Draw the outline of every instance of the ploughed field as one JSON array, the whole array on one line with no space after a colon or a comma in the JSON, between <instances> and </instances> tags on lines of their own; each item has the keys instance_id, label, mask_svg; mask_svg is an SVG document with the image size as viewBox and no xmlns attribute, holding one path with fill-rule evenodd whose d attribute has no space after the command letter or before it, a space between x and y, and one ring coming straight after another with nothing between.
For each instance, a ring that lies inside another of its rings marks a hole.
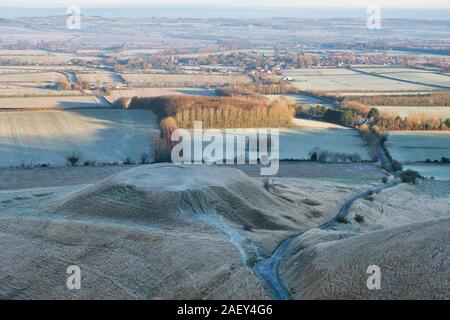
<instances>
[{"instance_id":1,"label":"ploughed field","mask_svg":"<svg viewBox=\"0 0 450 320\"><path fill-rule=\"evenodd\" d=\"M159 131L155 115L151 111L143 110L124 110L78 109L69 111L38 111L16 112L0 112L0 166L33 166L45 164L54 165L65 165L69 157L76 156L82 163L86 161L101 163L123 162L128 159L133 162L138 162L144 154L150 162L153 156L151 145L154 138L158 137Z\"/></svg>"}]
</instances>

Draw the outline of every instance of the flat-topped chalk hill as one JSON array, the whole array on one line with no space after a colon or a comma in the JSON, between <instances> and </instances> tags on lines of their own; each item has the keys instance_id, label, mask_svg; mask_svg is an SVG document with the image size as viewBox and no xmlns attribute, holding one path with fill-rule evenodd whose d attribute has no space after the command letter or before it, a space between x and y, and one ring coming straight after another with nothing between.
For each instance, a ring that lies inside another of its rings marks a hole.
<instances>
[{"instance_id":1,"label":"flat-topped chalk hill","mask_svg":"<svg viewBox=\"0 0 450 320\"><path fill-rule=\"evenodd\" d=\"M159 164L136 167L118 174L80 191L63 197L50 205L52 212L66 212L117 220L129 220L138 223L153 223L165 225L171 225L195 218L203 219L207 216L215 217L219 222L223 219L241 229L291 230L302 223L301 219L297 218L297 207L290 202L277 197L265 190L261 183L236 169L201 165L190 165Z\"/></svg>"}]
</instances>

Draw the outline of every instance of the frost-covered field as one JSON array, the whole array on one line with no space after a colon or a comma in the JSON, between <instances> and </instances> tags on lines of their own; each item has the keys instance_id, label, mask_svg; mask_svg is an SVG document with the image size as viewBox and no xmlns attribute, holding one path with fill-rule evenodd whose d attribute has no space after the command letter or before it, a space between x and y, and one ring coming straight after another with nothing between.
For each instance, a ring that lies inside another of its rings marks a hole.
<instances>
[{"instance_id":1,"label":"frost-covered field","mask_svg":"<svg viewBox=\"0 0 450 320\"><path fill-rule=\"evenodd\" d=\"M31 64L44 64L48 65L59 64L65 64L69 62L74 57L67 55L68 56L58 55L23 55L15 56L10 55L8 56L0 56L0 60L7 61L12 61L16 62L20 64L24 63Z\"/></svg>"},{"instance_id":2,"label":"frost-covered field","mask_svg":"<svg viewBox=\"0 0 450 320\"><path fill-rule=\"evenodd\" d=\"M123 58L121 57L140 56L145 56L157 53L161 49L131 49L133 50L128 50L120 51L117 55L117 56Z\"/></svg>"},{"instance_id":3,"label":"frost-covered field","mask_svg":"<svg viewBox=\"0 0 450 320\"><path fill-rule=\"evenodd\" d=\"M450 107L442 106L377 106L376 108L380 110L382 113L393 114L397 114L402 118L406 117L415 116L433 117L444 118L442 119L450 118Z\"/></svg>"},{"instance_id":4,"label":"frost-covered field","mask_svg":"<svg viewBox=\"0 0 450 320\"><path fill-rule=\"evenodd\" d=\"M86 72L90 70L88 67L71 65L54 65L50 66L42 65L25 66L17 65L11 66L0 66L0 74L23 73L40 73L44 72L63 71L69 70L74 71L86 71Z\"/></svg>"},{"instance_id":5,"label":"frost-covered field","mask_svg":"<svg viewBox=\"0 0 450 320\"><path fill-rule=\"evenodd\" d=\"M221 85L230 83L233 84L247 83L251 81L247 76L211 75L196 75L170 74L123 74L122 76L125 81L137 86L153 86L158 87L171 86L175 87L182 86L186 86L192 84L192 86L206 85Z\"/></svg>"},{"instance_id":6,"label":"frost-covered field","mask_svg":"<svg viewBox=\"0 0 450 320\"><path fill-rule=\"evenodd\" d=\"M212 89L188 88L139 88L135 89L113 90L109 95L104 97L112 104L116 99L123 97L127 98L131 98L136 96L141 97L154 97L168 95L196 95L211 96L215 96L215 91Z\"/></svg>"},{"instance_id":7,"label":"frost-covered field","mask_svg":"<svg viewBox=\"0 0 450 320\"><path fill-rule=\"evenodd\" d=\"M420 95L430 94L430 91L386 91L382 92L378 91L374 92L366 91L368 92L349 91L345 91L343 92L338 92L337 95L344 96L368 96L389 95L393 95L398 96L405 95L409 95L413 94Z\"/></svg>"},{"instance_id":8,"label":"frost-covered field","mask_svg":"<svg viewBox=\"0 0 450 320\"><path fill-rule=\"evenodd\" d=\"M32 73L28 74L24 73L12 74L0 74L0 83L20 83L43 82L56 82L64 78L61 74L54 72L46 72L44 73Z\"/></svg>"},{"instance_id":9,"label":"frost-covered field","mask_svg":"<svg viewBox=\"0 0 450 320\"><path fill-rule=\"evenodd\" d=\"M425 161L426 159L435 160L439 160L443 157L447 157L450 158L450 132L446 131L403 131L401 132L390 132L387 144L388 149L394 159L403 162Z\"/></svg>"},{"instance_id":10,"label":"frost-covered field","mask_svg":"<svg viewBox=\"0 0 450 320\"><path fill-rule=\"evenodd\" d=\"M0 56L42 56L49 55L49 53L47 51L43 50L6 50L2 49L1 51L0 49Z\"/></svg>"},{"instance_id":11,"label":"frost-covered field","mask_svg":"<svg viewBox=\"0 0 450 320\"><path fill-rule=\"evenodd\" d=\"M405 169L409 169L414 170L420 172L421 175L429 178L433 177L437 180L443 180L450 181L450 166L448 165L438 165L428 164L424 164L422 165L408 165L403 168Z\"/></svg>"},{"instance_id":12,"label":"frost-covered field","mask_svg":"<svg viewBox=\"0 0 450 320\"><path fill-rule=\"evenodd\" d=\"M342 129L319 124L311 123L298 123L299 127L283 128L279 130L279 159L283 160L290 159L305 160L310 158L309 152L318 147L322 150L326 150L337 153L356 154L360 155L363 160L371 160L370 155L365 143L361 138L359 134L356 130L348 129ZM233 141L234 135L239 136L246 135L246 129L230 129L231 135L226 137L227 141ZM245 150L236 150L235 146L235 157L242 158L245 154ZM224 158L233 159L233 157L227 157L224 150ZM210 143L204 142L204 148ZM276 157L273 153L271 157Z\"/></svg>"},{"instance_id":13,"label":"frost-covered field","mask_svg":"<svg viewBox=\"0 0 450 320\"><path fill-rule=\"evenodd\" d=\"M370 160L369 153L365 143L361 138L359 134L356 130L342 129L335 129L331 128L325 129L303 128L291 128L280 130L280 159L308 159L310 151L315 148L318 147L323 150L327 150L332 152L352 154L355 153L359 154L364 160Z\"/></svg>"},{"instance_id":14,"label":"frost-covered field","mask_svg":"<svg viewBox=\"0 0 450 320\"><path fill-rule=\"evenodd\" d=\"M80 161L115 162L121 162L129 158L133 161L139 161L142 154L146 153L152 156L151 143L159 134L158 126L155 115L150 111L144 110L97 110L46 111L12 112L0 112L0 166L15 166L37 164L66 165L68 156L73 155L79 157Z\"/></svg>"},{"instance_id":15,"label":"frost-covered field","mask_svg":"<svg viewBox=\"0 0 450 320\"><path fill-rule=\"evenodd\" d=\"M345 69L330 68L316 69L311 68L307 69L296 69L286 70L284 75L293 79L294 83L299 89L306 90L335 91L348 91L352 92L359 91L415 91L419 90L424 91L431 90L432 88L425 86L408 83L361 74L357 72Z\"/></svg>"},{"instance_id":16,"label":"frost-covered field","mask_svg":"<svg viewBox=\"0 0 450 320\"><path fill-rule=\"evenodd\" d=\"M362 71L369 72L386 76L402 80L406 80L429 84L433 85L450 86L450 76L422 70L406 68L361 68Z\"/></svg>"},{"instance_id":17,"label":"frost-covered field","mask_svg":"<svg viewBox=\"0 0 450 320\"><path fill-rule=\"evenodd\" d=\"M290 100L300 104L312 104L316 105L325 103L321 100L307 95L301 94L285 94L279 95L276 94L272 95L264 95L271 100L274 100L280 97L284 97Z\"/></svg>"},{"instance_id":18,"label":"frost-covered field","mask_svg":"<svg viewBox=\"0 0 450 320\"><path fill-rule=\"evenodd\" d=\"M3 109L56 109L75 108L110 107L110 104L104 99L94 96L59 96L61 97L54 96L50 97L22 97L4 98L0 98L0 110ZM30 94L34 92L34 90L30 90ZM76 92L78 91L73 91L72 94Z\"/></svg>"},{"instance_id":19,"label":"frost-covered field","mask_svg":"<svg viewBox=\"0 0 450 320\"><path fill-rule=\"evenodd\" d=\"M88 74L81 73L77 73L77 80L81 82L82 81L86 81L86 82L94 84L99 83L106 83L112 85L122 83L122 79L117 75L113 73L102 72L100 73L86 73Z\"/></svg>"},{"instance_id":20,"label":"frost-covered field","mask_svg":"<svg viewBox=\"0 0 450 320\"><path fill-rule=\"evenodd\" d=\"M31 97L54 96L79 96L83 95L81 91L75 90L58 90L39 88L32 88L9 87L0 85L0 97Z\"/></svg>"}]
</instances>

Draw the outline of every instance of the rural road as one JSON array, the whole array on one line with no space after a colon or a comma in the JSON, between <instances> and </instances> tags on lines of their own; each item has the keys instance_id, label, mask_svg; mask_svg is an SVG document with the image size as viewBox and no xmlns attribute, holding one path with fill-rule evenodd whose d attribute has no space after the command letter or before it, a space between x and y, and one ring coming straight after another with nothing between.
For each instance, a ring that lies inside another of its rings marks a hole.
<instances>
[{"instance_id":1,"label":"rural road","mask_svg":"<svg viewBox=\"0 0 450 320\"><path fill-rule=\"evenodd\" d=\"M290 296L279 276L278 269L280 262L294 240L298 239L304 232L292 236L282 242L270 257L257 263L254 267L254 270L257 275L267 283L272 290L276 300L289 300ZM370 195L378 193L386 189L391 188L397 185L397 183L393 183L376 187L368 191L355 195L344 203L335 217L329 221L318 227L322 230L327 230L331 228L336 224L338 219L346 217L353 203Z\"/></svg>"}]
</instances>

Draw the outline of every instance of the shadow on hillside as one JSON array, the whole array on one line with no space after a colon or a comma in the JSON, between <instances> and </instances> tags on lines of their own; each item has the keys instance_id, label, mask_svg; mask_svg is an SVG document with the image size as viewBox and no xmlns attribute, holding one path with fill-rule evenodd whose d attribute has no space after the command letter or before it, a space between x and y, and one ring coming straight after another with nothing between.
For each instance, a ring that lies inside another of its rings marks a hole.
<instances>
[{"instance_id":1,"label":"shadow on hillside","mask_svg":"<svg viewBox=\"0 0 450 320\"><path fill-rule=\"evenodd\" d=\"M129 159L133 162L139 162L143 154L147 155L151 161L154 152L152 143L160 135L155 115L149 110L128 110L76 109L61 111L59 115L53 111L45 118L45 111L37 113L19 113L20 117L14 122L16 135L0 136L0 167L7 167L34 166L43 164L58 165L66 165L68 157L72 155L78 157L81 164L85 161L93 161L103 163L123 162ZM40 120L33 123L35 127L31 128L21 124L30 123L36 119ZM29 116L34 118L24 121L23 117ZM5 112L1 116L9 116ZM62 113L66 113L65 117L61 117Z\"/></svg>"}]
</instances>

